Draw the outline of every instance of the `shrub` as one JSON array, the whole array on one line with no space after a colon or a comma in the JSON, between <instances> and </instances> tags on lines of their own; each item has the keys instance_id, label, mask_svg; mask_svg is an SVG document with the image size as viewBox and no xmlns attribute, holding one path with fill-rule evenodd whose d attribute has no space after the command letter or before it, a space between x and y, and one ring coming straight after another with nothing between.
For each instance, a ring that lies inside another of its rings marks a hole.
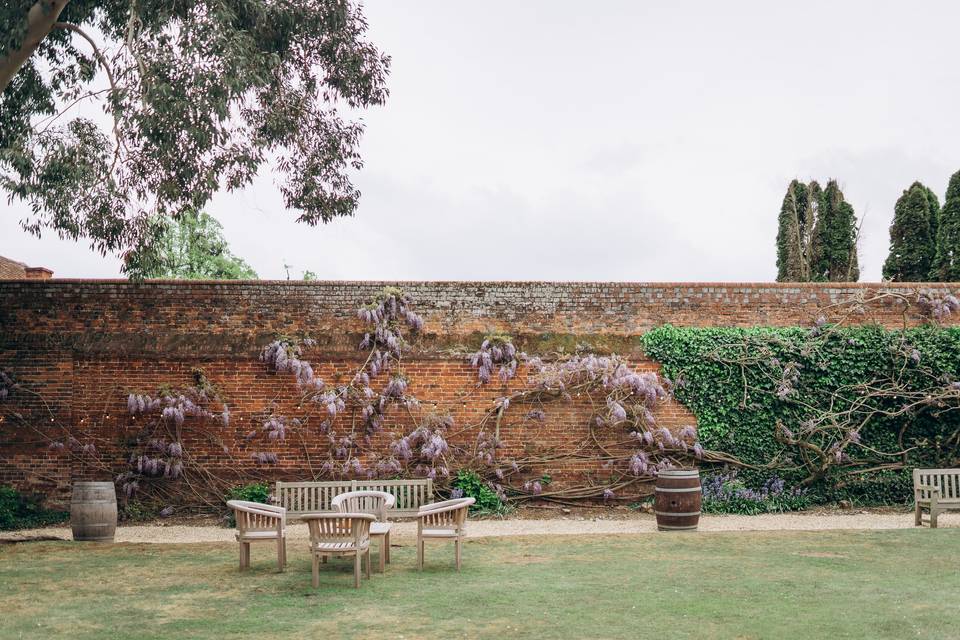
<instances>
[{"instance_id":1,"label":"shrub","mask_svg":"<svg viewBox=\"0 0 960 640\"><path fill-rule=\"evenodd\" d=\"M736 471L725 474L717 474L705 477L702 482L703 494L703 512L708 513L735 514L753 515L763 513L780 512L802 510L810 505L810 499L806 491L798 488L787 489L783 480L775 476L771 476L758 488L750 488L742 480L738 479Z\"/></svg>"},{"instance_id":2,"label":"shrub","mask_svg":"<svg viewBox=\"0 0 960 640\"><path fill-rule=\"evenodd\" d=\"M252 483L234 487L228 490L225 496L225 500L238 500L269 504L270 490L269 485L263 481L259 483ZM228 517L228 526L236 526L236 522L232 510Z\"/></svg>"},{"instance_id":3,"label":"shrub","mask_svg":"<svg viewBox=\"0 0 960 640\"><path fill-rule=\"evenodd\" d=\"M22 495L10 486L0 486L0 530L11 530L40 527L65 521L69 518L69 513L65 511L49 510L40 506L39 499Z\"/></svg>"},{"instance_id":4,"label":"shrub","mask_svg":"<svg viewBox=\"0 0 960 640\"><path fill-rule=\"evenodd\" d=\"M471 507L471 511L475 513L503 514L507 511L507 507L499 495L476 473L472 471L459 471L453 483L452 498L461 497L473 497L476 502Z\"/></svg>"}]
</instances>

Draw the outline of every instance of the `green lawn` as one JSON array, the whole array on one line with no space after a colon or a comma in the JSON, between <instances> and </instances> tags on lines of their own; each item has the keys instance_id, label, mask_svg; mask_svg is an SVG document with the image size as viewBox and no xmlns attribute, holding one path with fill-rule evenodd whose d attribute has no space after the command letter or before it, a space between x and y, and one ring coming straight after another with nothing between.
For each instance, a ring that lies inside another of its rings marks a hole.
<instances>
[{"instance_id":1,"label":"green lawn","mask_svg":"<svg viewBox=\"0 0 960 640\"><path fill-rule=\"evenodd\" d=\"M464 548L464 571L458 575L451 567L452 553L435 544L428 554L428 568L421 574L415 570L413 544L396 549L389 570L353 590L349 561L335 560L321 571L321 588L312 590L305 541L291 545L288 572L275 573L270 546L255 547L252 571L237 573L235 546L223 544L163 545L89 545L49 542L0 546L0 638L230 638L254 634L260 638L553 638L960 638L960 530L904 530L906 531L658 534L616 537L566 537L471 540Z\"/></svg>"}]
</instances>

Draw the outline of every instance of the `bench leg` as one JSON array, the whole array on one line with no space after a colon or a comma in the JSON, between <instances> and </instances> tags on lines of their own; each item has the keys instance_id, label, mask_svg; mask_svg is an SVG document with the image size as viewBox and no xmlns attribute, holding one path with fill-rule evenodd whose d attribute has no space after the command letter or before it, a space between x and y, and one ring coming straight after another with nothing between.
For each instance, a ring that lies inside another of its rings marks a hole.
<instances>
[{"instance_id":1,"label":"bench leg","mask_svg":"<svg viewBox=\"0 0 960 640\"><path fill-rule=\"evenodd\" d=\"M915 503L915 526L922 526L922 508L919 503Z\"/></svg>"},{"instance_id":2,"label":"bench leg","mask_svg":"<svg viewBox=\"0 0 960 640\"><path fill-rule=\"evenodd\" d=\"M462 550L462 545L461 538L458 537L455 541L456 570L459 572L461 570Z\"/></svg>"},{"instance_id":3,"label":"bench leg","mask_svg":"<svg viewBox=\"0 0 960 640\"><path fill-rule=\"evenodd\" d=\"M284 540L281 538L277 538L277 556L278 568L280 572L284 571L285 562L284 557Z\"/></svg>"},{"instance_id":4,"label":"bench leg","mask_svg":"<svg viewBox=\"0 0 960 640\"><path fill-rule=\"evenodd\" d=\"M937 519L940 511L931 506L930 517L930 528L937 528Z\"/></svg>"},{"instance_id":5,"label":"bench leg","mask_svg":"<svg viewBox=\"0 0 960 640\"><path fill-rule=\"evenodd\" d=\"M312 554L312 584L313 588L319 588L319 558L316 554Z\"/></svg>"},{"instance_id":6,"label":"bench leg","mask_svg":"<svg viewBox=\"0 0 960 640\"><path fill-rule=\"evenodd\" d=\"M361 570L361 566L362 554L359 552L355 553L354 574L354 584L355 588L360 588Z\"/></svg>"},{"instance_id":7,"label":"bench leg","mask_svg":"<svg viewBox=\"0 0 960 640\"><path fill-rule=\"evenodd\" d=\"M422 538L418 538L417 545L417 566L419 571L422 571L424 562L424 542Z\"/></svg>"},{"instance_id":8,"label":"bench leg","mask_svg":"<svg viewBox=\"0 0 960 640\"><path fill-rule=\"evenodd\" d=\"M390 537L390 532L388 531L385 535L385 561L388 565L390 562L390 554L391 550Z\"/></svg>"}]
</instances>

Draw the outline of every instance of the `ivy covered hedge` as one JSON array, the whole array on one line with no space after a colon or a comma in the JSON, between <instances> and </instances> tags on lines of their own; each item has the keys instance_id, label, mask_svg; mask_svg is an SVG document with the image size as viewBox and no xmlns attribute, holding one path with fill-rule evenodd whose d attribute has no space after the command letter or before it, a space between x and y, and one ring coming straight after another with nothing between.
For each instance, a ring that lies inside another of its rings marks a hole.
<instances>
[{"instance_id":1,"label":"ivy covered hedge","mask_svg":"<svg viewBox=\"0 0 960 640\"><path fill-rule=\"evenodd\" d=\"M812 328L680 328L665 325L644 335L645 354L662 364L664 376L674 382L676 398L697 416L701 443L709 450L724 452L742 463L738 478L757 489L777 475L793 486L803 486L816 501L847 499L859 504L887 504L908 502L912 496L910 470L915 467L956 467L960 461L960 329L933 326L891 331L878 326L840 327L821 324Z\"/></svg>"}]
</instances>

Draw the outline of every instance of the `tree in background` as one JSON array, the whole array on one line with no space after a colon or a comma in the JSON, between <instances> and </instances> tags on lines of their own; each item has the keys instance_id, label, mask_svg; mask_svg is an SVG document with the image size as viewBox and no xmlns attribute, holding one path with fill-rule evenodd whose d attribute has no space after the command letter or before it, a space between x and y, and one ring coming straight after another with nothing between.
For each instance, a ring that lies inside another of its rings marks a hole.
<instances>
[{"instance_id":1,"label":"tree in background","mask_svg":"<svg viewBox=\"0 0 960 640\"><path fill-rule=\"evenodd\" d=\"M365 39L368 25L358 6L349 0L306 0L299 2L208 0L173 2L161 0L8 0L0 3L0 188L29 205L33 213L23 224L26 230L38 235L47 228L72 239L87 238L100 253L123 252L126 272L133 276L149 272L169 220L203 208L217 191L247 186L265 162L274 161L286 207L300 211L298 220L312 225L353 214L360 196L349 175L362 165L357 148L363 124L342 114L385 102L389 59ZM92 119L67 116L78 103L100 103L110 123L106 128Z\"/></svg>"},{"instance_id":2,"label":"tree in background","mask_svg":"<svg viewBox=\"0 0 960 640\"><path fill-rule=\"evenodd\" d=\"M781 207L777 240L777 281L786 282L829 281L856 281L859 277L857 250L858 231L855 213L851 205L845 201L836 181L830 180L825 190L815 181L805 184L793 179L789 186Z\"/></svg>"},{"instance_id":3,"label":"tree in background","mask_svg":"<svg viewBox=\"0 0 960 640\"><path fill-rule=\"evenodd\" d=\"M813 233L813 258L811 262L811 279L817 281L854 282L859 279L859 271L857 250L858 228L854 209L844 198L843 194L835 180L830 180L819 198L818 214Z\"/></svg>"},{"instance_id":4,"label":"tree in background","mask_svg":"<svg viewBox=\"0 0 960 640\"><path fill-rule=\"evenodd\" d=\"M890 280L904 282L922 282L930 278L936 252L936 232L939 214L939 203L935 193L919 182L914 182L896 202L894 220L890 227L890 250L883 267L883 278Z\"/></svg>"},{"instance_id":5,"label":"tree in background","mask_svg":"<svg viewBox=\"0 0 960 640\"><path fill-rule=\"evenodd\" d=\"M813 231L820 192L819 184L813 180L809 185L793 180L788 187L780 212L777 242L777 281L798 282L810 280L810 262L812 255L812 245Z\"/></svg>"},{"instance_id":6,"label":"tree in background","mask_svg":"<svg viewBox=\"0 0 960 640\"><path fill-rule=\"evenodd\" d=\"M257 274L244 260L232 254L222 234L222 227L216 219L204 212L198 213L188 212L167 225L163 234L156 243L153 262L145 266L142 276L152 278L232 280L237 279L257 279Z\"/></svg>"},{"instance_id":7,"label":"tree in background","mask_svg":"<svg viewBox=\"0 0 960 640\"><path fill-rule=\"evenodd\" d=\"M936 238L936 249L933 268L931 272L931 279L939 281L950 282L960 281L960 170L950 179L942 210L940 212L938 230Z\"/></svg>"}]
</instances>

